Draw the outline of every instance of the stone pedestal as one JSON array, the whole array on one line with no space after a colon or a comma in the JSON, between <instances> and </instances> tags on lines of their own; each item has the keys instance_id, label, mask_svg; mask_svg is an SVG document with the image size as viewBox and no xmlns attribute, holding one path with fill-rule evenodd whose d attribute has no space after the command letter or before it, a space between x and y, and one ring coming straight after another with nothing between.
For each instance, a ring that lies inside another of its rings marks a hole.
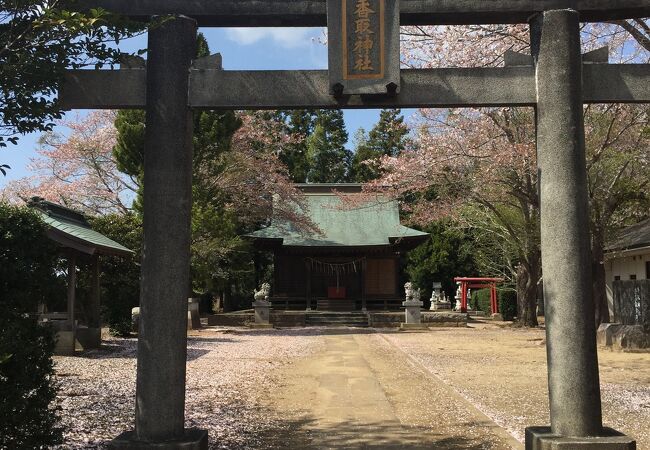
<instances>
[{"instance_id":1,"label":"stone pedestal","mask_svg":"<svg viewBox=\"0 0 650 450\"><path fill-rule=\"evenodd\" d=\"M433 302L430 309L431 311L444 310L450 310L452 309L451 304L450 302Z\"/></svg>"},{"instance_id":2,"label":"stone pedestal","mask_svg":"<svg viewBox=\"0 0 650 450\"><path fill-rule=\"evenodd\" d=\"M421 309L423 305L423 302L414 300L408 300L401 303L405 308L405 322L400 325L400 329L404 330L423 329L428 328L422 324L421 317Z\"/></svg>"},{"instance_id":3,"label":"stone pedestal","mask_svg":"<svg viewBox=\"0 0 650 450\"><path fill-rule=\"evenodd\" d=\"M129 431L123 433L109 443L108 448L112 450L144 450L148 449L171 450L208 450L208 434L207 430L193 429L186 429L183 438L173 440L164 442L152 442L138 441L135 431Z\"/></svg>"},{"instance_id":4,"label":"stone pedestal","mask_svg":"<svg viewBox=\"0 0 650 450\"><path fill-rule=\"evenodd\" d=\"M187 325L187 330L195 330L201 328L200 318L199 311L199 298L188 298Z\"/></svg>"},{"instance_id":5,"label":"stone pedestal","mask_svg":"<svg viewBox=\"0 0 650 450\"><path fill-rule=\"evenodd\" d=\"M255 322L251 326L254 328L273 328L272 324L270 324L270 302L263 300L259 300L253 302Z\"/></svg>"},{"instance_id":6,"label":"stone pedestal","mask_svg":"<svg viewBox=\"0 0 650 450\"><path fill-rule=\"evenodd\" d=\"M638 325L626 325L615 323L605 323L600 325L597 331L597 344L610 347L615 350L642 350L650 348L650 333L645 332L642 326Z\"/></svg>"},{"instance_id":7,"label":"stone pedestal","mask_svg":"<svg viewBox=\"0 0 650 450\"><path fill-rule=\"evenodd\" d=\"M76 340L73 335L72 331L68 330L60 330L56 332L56 333L54 354L58 356L74 356L75 352L76 351L72 350L76 348Z\"/></svg>"},{"instance_id":8,"label":"stone pedestal","mask_svg":"<svg viewBox=\"0 0 650 450\"><path fill-rule=\"evenodd\" d=\"M101 347L101 328L87 327L81 327L77 329L76 338L77 342L81 347L82 351L83 350L97 349Z\"/></svg>"},{"instance_id":9,"label":"stone pedestal","mask_svg":"<svg viewBox=\"0 0 650 450\"><path fill-rule=\"evenodd\" d=\"M581 449L590 450L636 450L636 442L631 438L615 431L609 428L603 428L601 436L595 437L564 437L553 434L550 427L530 427L526 429L525 440L526 438L525 450L577 450Z\"/></svg>"}]
</instances>

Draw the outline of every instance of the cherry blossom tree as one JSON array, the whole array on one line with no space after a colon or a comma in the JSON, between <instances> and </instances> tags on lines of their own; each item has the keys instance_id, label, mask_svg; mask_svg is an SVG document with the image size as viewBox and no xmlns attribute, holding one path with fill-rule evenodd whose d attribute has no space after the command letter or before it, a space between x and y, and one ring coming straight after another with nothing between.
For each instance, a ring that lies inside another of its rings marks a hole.
<instances>
[{"instance_id":1,"label":"cherry blossom tree","mask_svg":"<svg viewBox=\"0 0 650 450\"><path fill-rule=\"evenodd\" d=\"M113 146L115 146L114 111L93 111L85 117L59 122L65 131L49 132L41 137L37 151L37 157L31 159L28 169L32 172L30 176L8 183L1 193L2 198L11 202L20 202L33 196L37 196L92 214L104 214L113 212L124 213L130 210L130 199L137 188L129 177L119 172L112 157Z\"/></svg>"},{"instance_id":2,"label":"cherry blossom tree","mask_svg":"<svg viewBox=\"0 0 650 450\"><path fill-rule=\"evenodd\" d=\"M217 160L205 159L195 167L196 177L201 180L202 188L212 195L220 195L226 198L227 208L237 212L242 223L247 224L256 224L269 218L272 212L278 218L309 226L300 211L304 203L300 192L292 183L287 167L281 162L281 154L288 147L296 144L298 137L288 134L282 124L262 112L242 112L237 114L241 121L241 126L233 135L230 152L223 152Z\"/></svg>"},{"instance_id":3,"label":"cherry blossom tree","mask_svg":"<svg viewBox=\"0 0 650 450\"><path fill-rule=\"evenodd\" d=\"M136 176L124 174L118 170L113 157L113 149L116 143L116 131L114 125L116 113L112 111L94 111L84 118L59 123L70 132L48 133L42 136L36 158L32 159L28 168L34 175L8 183L1 193L2 199L19 203L35 195L92 214L121 213L129 211L134 194L138 191L140 179ZM210 194L225 196L228 207L238 211L242 220L247 223L259 221L269 216L274 196L281 200L277 214L294 217L296 208L283 206L301 202L300 196L289 180L286 168L280 161L279 156L285 146L294 142L295 138L283 133L280 125L258 113L237 113L243 125L233 135L230 151L222 152L218 158L204 158L195 162L195 177Z\"/></svg>"},{"instance_id":4,"label":"cherry blossom tree","mask_svg":"<svg viewBox=\"0 0 650 450\"><path fill-rule=\"evenodd\" d=\"M524 108L485 108L452 110L421 110L415 124L418 130L415 144L396 158L386 157L382 163L383 177L367 187L368 191L381 190L395 197L417 199L404 205L415 223L425 224L446 216L454 216L460 225L475 228L479 258L488 274L505 276L517 287L519 303L519 323L529 326L536 326L536 295L541 276L541 256L539 240L539 222L538 179L533 110ZM587 148L592 210L605 212L592 217L592 228L610 229L613 223L628 220L642 195L633 196L623 185L646 186L648 167L639 163L639 155L647 145L647 108L625 105L586 107ZM442 27L406 27L403 34L403 62L410 67L446 67L498 66L503 64L505 51L529 52L528 26L499 25L494 26ZM595 24L582 27L585 52L609 44L615 61L646 61L648 54L619 24ZM602 265L602 252L594 251L594 266ZM607 235L594 240L602 248ZM608 182L609 188L601 188ZM613 198L618 190L621 194Z\"/></svg>"}]
</instances>

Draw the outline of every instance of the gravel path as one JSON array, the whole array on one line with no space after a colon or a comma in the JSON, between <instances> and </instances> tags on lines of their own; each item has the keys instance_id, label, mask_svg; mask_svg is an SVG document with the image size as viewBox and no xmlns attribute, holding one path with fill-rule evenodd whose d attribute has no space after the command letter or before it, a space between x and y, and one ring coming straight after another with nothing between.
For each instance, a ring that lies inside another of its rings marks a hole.
<instances>
[{"instance_id":1,"label":"gravel path","mask_svg":"<svg viewBox=\"0 0 650 450\"><path fill-rule=\"evenodd\" d=\"M278 418L270 415L259 407L259 395L272 389L268 376L275 370L317 351L322 344L321 330L315 329L250 331L244 329L205 331L189 337L188 348L186 423L188 427L198 426L209 430L211 449L256 449L265 447L262 441L267 429L275 429ZM65 434L65 449L81 449L104 448L107 442L121 432L133 428L137 339L111 339L105 342L102 349L85 353L82 357L55 357L56 369L60 392L58 398Z\"/></svg>"}]
</instances>

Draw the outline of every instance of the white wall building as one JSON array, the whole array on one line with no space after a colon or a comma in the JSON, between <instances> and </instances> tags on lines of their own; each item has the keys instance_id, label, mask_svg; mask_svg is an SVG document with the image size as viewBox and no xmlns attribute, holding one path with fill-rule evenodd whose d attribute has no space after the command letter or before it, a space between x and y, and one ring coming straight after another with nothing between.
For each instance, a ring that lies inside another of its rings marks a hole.
<instances>
[{"instance_id":1,"label":"white wall building","mask_svg":"<svg viewBox=\"0 0 650 450\"><path fill-rule=\"evenodd\" d=\"M614 242L608 246L605 256L605 267L607 286L607 296L610 313L613 319L613 298L612 283L616 280L637 280L650 279L650 218L635 225L625 228Z\"/></svg>"}]
</instances>

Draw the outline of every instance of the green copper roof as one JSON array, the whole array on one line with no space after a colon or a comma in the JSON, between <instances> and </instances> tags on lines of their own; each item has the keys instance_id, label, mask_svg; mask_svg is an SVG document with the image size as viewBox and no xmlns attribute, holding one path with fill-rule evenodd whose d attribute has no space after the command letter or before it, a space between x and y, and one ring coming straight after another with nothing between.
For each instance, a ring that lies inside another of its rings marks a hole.
<instances>
[{"instance_id":1,"label":"green copper roof","mask_svg":"<svg viewBox=\"0 0 650 450\"><path fill-rule=\"evenodd\" d=\"M88 254L102 254L122 256L131 255L133 251L91 229L89 224L83 215L75 211L41 199L36 198L28 203L50 228L48 236L63 246L72 248Z\"/></svg>"},{"instance_id":2,"label":"green copper roof","mask_svg":"<svg viewBox=\"0 0 650 450\"><path fill-rule=\"evenodd\" d=\"M309 233L298 231L293 224L273 219L270 226L252 233L250 238L282 240L283 246L313 247L368 246L383 246L395 243L401 239L410 238L424 240L428 234L401 225L399 217L399 208L397 202L380 199L349 209L341 206L341 200L331 189L349 193L360 192L360 185L338 185L297 185L306 195L307 211L304 212L322 233L313 232Z\"/></svg>"}]
</instances>

